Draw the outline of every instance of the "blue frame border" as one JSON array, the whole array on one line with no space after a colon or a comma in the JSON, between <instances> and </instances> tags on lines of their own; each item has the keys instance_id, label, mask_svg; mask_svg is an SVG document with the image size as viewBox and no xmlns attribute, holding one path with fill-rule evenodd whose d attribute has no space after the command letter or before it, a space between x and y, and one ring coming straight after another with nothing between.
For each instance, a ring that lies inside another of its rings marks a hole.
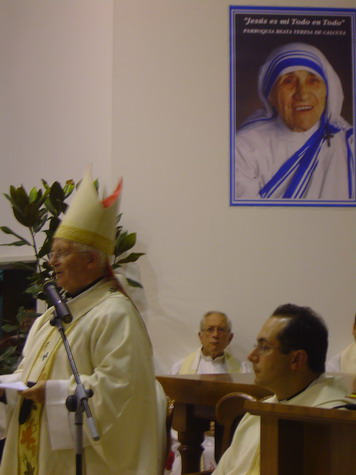
<instances>
[{"instance_id":1,"label":"blue frame border","mask_svg":"<svg viewBox=\"0 0 356 475\"><path fill-rule=\"evenodd\" d=\"M291 206L304 207L308 206L317 207L356 207L356 200L335 201L323 200L313 200L259 199L253 200L237 199L235 195L235 148L236 126L236 66L235 62L236 52L235 17L242 14L262 14L267 16L280 14L311 15L317 15L324 14L328 16L346 16L350 18L351 28L351 35L352 67L353 74L352 81L352 92L353 102L352 106L353 116L353 125L355 130L356 118L356 98L355 94L356 88L356 76L355 72L356 64L356 9L344 8L313 8L291 7L230 6L229 11L229 46L230 68L229 81L230 79L230 206ZM354 152L356 157L356 141L354 144ZM356 172L355 170L354 182L356 185Z\"/></svg>"}]
</instances>

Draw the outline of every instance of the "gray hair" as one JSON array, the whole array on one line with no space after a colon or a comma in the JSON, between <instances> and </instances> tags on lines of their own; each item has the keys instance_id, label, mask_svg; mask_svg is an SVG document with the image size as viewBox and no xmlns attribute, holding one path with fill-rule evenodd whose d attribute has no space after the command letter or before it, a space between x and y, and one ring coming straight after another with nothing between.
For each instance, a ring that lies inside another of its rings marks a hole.
<instances>
[{"instance_id":1,"label":"gray hair","mask_svg":"<svg viewBox=\"0 0 356 475\"><path fill-rule=\"evenodd\" d=\"M206 317L207 317L213 314L217 314L222 316L225 318L227 327L229 332L231 332L232 328L232 324L230 318L223 312L216 310L213 310L206 312L201 319L200 324L200 330L201 332L204 328L205 322Z\"/></svg>"},{"instance_id":2,"label":"gray hair","mask_svg":"<svg viewBox=\"0 0 356 475\"><path fill-rule=\"evenodd\" d=\"M108 257L106 253L94 247L90 246L86 244L75 241L72 241L73 247L77 250L81 252L90 252L95 254L98 258L99 267L103 270L105 269L108 261Z\"/></svg>"}]
</instances>

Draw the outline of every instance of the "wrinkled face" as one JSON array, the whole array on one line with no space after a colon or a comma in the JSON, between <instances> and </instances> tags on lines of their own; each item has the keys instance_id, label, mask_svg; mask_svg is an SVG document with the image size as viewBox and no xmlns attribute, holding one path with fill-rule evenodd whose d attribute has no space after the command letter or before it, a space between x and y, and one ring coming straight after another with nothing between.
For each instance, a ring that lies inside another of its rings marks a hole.
<instances>
[{"instance_id":1,"label":"wrinkled face","mask_svg":"<svg viewBox=\"0 0 356 475\"><path fill-rule=\"evenodd\" d=\"M214 358L222 355L225 349L233 338L233 334L229 331L226 319L222 314L215 313L205 317L203 329L199 332L199 336L202 346L202 351L204 355Z\"/></svg>"},{"instance_id":2,"label":"wrinkled face","mask_svg":"<svg viewBox=\"0 0 356 475\"><path fill-rule=\"evenodd\" d=\"M52 250L53 255L50 260L50 263L54 270L56 280L59 286L71 293L76 293L90 283L90 278L88 282L88 271L90 270L91 262L92 261L90 252L78 251L73 242L65 239L56 238L53 242L51 252Z\"/></svg>"},{"instance_id":3,"label":"wrinkled face","mask_svg":"<svg viewBox=\"0 0 356 475\"><path fill-rule=\"evenodd\" d=\"M276 109L278 114L283 120L286 125L294 132L303 132L308 130L318 122L325 108L326 102L326 86L324 80L317 75L305 70L300 70L283 74L278 78L273 87L269 99L271 105Z\"/></svg>"},{"instance_id":4,"label":"wrinkled face","mask_svg":"<svg viewBox=\"0 0 356 475\"><path fill-rule=\"evenodd\" d=\"M287 382L290 375L290 368L291 354L283 354L280 349L281 345L278 336L280 332L288 323L289 319L271 316L265 323L258 334L257 339L257 347L249 354L248 358L253 364L255 375L255 383L260 386L269 389L278 395L280 388Z\"/></svg>"}]
</instances>

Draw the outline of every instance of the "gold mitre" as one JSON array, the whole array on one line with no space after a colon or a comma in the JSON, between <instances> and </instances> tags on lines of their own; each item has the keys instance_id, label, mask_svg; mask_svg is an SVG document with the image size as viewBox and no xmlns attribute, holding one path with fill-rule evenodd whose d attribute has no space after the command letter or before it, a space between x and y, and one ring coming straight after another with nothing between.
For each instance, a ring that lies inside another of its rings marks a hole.
<instances>
[{"instance_id":1,"label":"gold mitre","mask_svg":"<svg viewBox=\"0 0 356 475\"><path fill-rule=\"evenodd\" d=\"M90 170L88 170L78 188L77 192L72 201L54 235L54 238L62 238L85 244L104 252L108 255L112 255L114 251L116 228L118 212L119 198L122 188L122 178L114 192L103 200L99 200L97 191L93 182Z\"/></svg>"}]
</instances>

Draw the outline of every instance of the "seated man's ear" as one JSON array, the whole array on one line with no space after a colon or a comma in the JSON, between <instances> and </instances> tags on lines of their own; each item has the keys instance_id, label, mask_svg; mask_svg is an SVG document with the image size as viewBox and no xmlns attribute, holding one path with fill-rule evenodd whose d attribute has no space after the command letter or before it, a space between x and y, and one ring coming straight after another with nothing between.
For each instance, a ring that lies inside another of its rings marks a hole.
<instances>
[{"instance_id":1,"label":"seated man's ear","mask_svg":"<svg viewBox=\"0 0 356 475\"><path fill-rule=\"evenodd\" d=\"M301 368L306 365L308 360L308 356L306 351L302 349L298 350L292 350L291 355L291 368L295 370L297 370Z\"/></svg>"}]
</instances>

